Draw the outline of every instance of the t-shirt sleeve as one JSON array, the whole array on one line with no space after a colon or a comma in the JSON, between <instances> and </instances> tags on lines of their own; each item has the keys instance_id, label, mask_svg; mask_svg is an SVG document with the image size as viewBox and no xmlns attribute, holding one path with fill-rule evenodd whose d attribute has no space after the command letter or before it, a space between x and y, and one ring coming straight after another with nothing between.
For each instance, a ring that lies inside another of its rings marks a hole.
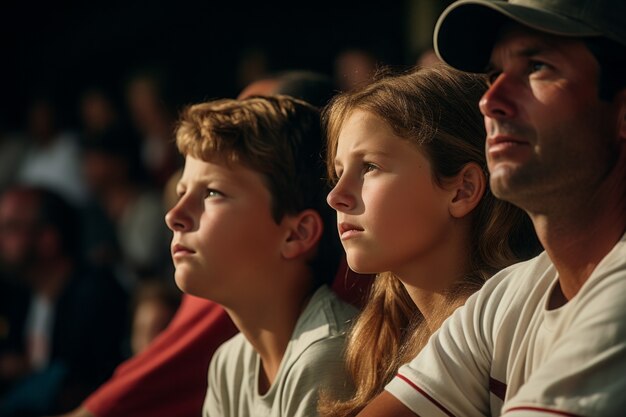
<instances>
[{"instance_id":1,"label":"t-shirt sleeve","mask_svg":"<svg viewBox=\"0 0 626 417\"><path fill-rule=\"evenodd\" d=\"M347 398L353 393L353 386L346 372L344 362L344 353L345 337L341 335L321 340L308 347L294 363L289 371L283 388L281 409L284 416L297 417L319 416L317 409L320 392L327 390L340 398Z\"/></svg>"},{"instance_id":2,"label":"t-shirt sleeve","mask_svg":"<svg viewBox=\"0 0 626 417\"><path fill-rule=\"evenodd\" d=\"M561 318L564 331L554 334L555 339L540 366L529 377L514 397L505 403L503 416L512 417L568 415L593 416L620 416L626 413L626 300L626 270L609 270L601 277L596 277L588 288L583 287L574 306Z\"/></svg>"},{"instance_id":3,"label":"t-shirt sleeve","mask_svg":"<svg viewBox=\"0 0 626 417\"><path fill-rule=\"evenodd\" d=\"M470 297L464 306L458 309L454 313L431 338L427 345L414 360L400 368L398 375L384 388L415 413L423 417L454 416L474 417L490 415L489 373L493 347L492 339L494 327L498 326L493 303L489 303L489 299L499 299L503 290L497 286L506 276L505 272L493 277L479 292Z\"/></svg>"},{"instance_id":4,"label":"t-shirt sleeve","mask_svg":"<svg viewBox=\"0 0 626 417\"><path fill-rule=\"evenodd\" d=\"M210 363L208 371L208 386L202 410L202 417L218 417L226 415L223 411L222 400L220 393L222 392L222 380L220 368L223 361L222 357L224 344L215 353Z\"/></svg>"}]
</instances>

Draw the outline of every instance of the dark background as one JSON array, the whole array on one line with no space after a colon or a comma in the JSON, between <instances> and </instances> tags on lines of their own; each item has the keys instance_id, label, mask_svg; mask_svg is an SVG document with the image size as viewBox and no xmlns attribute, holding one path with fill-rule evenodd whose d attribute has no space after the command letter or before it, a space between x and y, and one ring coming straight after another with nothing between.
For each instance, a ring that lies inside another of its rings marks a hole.
<instances>
[{"instance_id":1,"label":"dark background","mask_svg":"<svg viewBox=\"0 0 626 417\"><path fill-rule=\"evenodd\" d=\"M0 122L6 131L22 126L24 109L31 98L42 94L55 97L66 125L75 123L78 96L87 86L101 86L115 95L122 95L124 82L134 70L157 67L166 76L170 100L175 106L210 98L235 96L241 87L237 83L237 67L243 52L259 47L267 52L271 70L292 69L309 69L332 74L334 56L346 47L363 47L373 52L382 64L407 65L414 62L416 52L410 49L410 15L426 5L431 8L446 2L423 0L390 0L375 3L352 1L295 1L287 3L228 1L201 1L96 0L92 1L26 2L10 2L3 5L0 20L1 75Z\"/></svg>"}]
</instances>

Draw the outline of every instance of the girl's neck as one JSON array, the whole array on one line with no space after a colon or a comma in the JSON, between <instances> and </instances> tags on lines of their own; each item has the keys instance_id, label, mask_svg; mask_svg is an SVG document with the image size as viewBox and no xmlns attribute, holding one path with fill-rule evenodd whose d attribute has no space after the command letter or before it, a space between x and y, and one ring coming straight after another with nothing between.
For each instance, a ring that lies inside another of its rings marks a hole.
<instances>
[{"instance_id":1,"label":"girl's neck","mask_svg":"<svg viewBox=\"0 0 626 417\"><path fill-rule=\"evenodd\" d=\"M423 316L428 327L434 330L440 325L442 310L448 310L448 304L458 304L453 295L455 286L465 280L469 268L470 258L470 250L469 239L461 238L470 234L461 234L456 236L452 236L439 246L420 258L415 260L394 273L404 285L409 295Z\"/></svg>"}]
</instances>

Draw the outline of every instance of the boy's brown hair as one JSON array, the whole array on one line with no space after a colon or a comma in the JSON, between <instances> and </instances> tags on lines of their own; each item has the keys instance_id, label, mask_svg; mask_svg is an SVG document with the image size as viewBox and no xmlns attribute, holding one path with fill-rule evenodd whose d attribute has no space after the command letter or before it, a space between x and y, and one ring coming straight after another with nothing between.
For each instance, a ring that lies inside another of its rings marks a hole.
<instances>
[{"instance_id":1,"label":"boy's brown hair","mask_svg":"<svg viewBox=\"0 0 626 417\"><path fill-rule=\"evenodd\" d=\"M183 110L176 134L176 140L179 151L184 155L207 161L219 161L227 164L238 163L261 174L272 197L272 216L278 224L286 214L296 214L306 209L315 209L324 220L324 230L317 249L317 254L310 263L316 278L315 287L332 281L339 263L340 249L337 234L334 228L334 214L324 201L328 191L328 183L325 179L325 166L322 155L322 136L319 110L303 101L286 96L254 97L241 100L223 99L192 105Z\"/></svg>"}]
</instances>

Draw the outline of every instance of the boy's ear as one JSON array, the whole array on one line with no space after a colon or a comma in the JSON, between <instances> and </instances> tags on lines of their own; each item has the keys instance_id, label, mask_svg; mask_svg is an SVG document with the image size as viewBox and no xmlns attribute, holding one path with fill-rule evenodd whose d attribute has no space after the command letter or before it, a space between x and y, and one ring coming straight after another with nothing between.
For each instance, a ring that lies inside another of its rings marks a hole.
<instances>
[{"instance_id":1,"label":"boy's ear","mask_svg":"<svg viewBox=\"0 0 626 417\"><path fill-rule=\"evenodd\" d=\"M449 211L452 216L456 218L460 218L464 217L468 214L478 205L484 194L486 189L486 177L483 171L479 165L475 163L467 163L455 178L452 186L453 196L449 206Z\"/></svg>"},{"instance_id":2,"label":"boy's ear","mask_svg":"<svg viewBox=\"0 0 626 417\"><path fill-rule=\"evenodd\" d=\"M288 234L286 239L283 244L282 253L283 257L287 259L293 259L306 253L316 246L320 239L323 229L323 222L318 212L312 209L308 209L292 216L286 216L284 220L288 228Z\"/></svg>"}]
</instances>

